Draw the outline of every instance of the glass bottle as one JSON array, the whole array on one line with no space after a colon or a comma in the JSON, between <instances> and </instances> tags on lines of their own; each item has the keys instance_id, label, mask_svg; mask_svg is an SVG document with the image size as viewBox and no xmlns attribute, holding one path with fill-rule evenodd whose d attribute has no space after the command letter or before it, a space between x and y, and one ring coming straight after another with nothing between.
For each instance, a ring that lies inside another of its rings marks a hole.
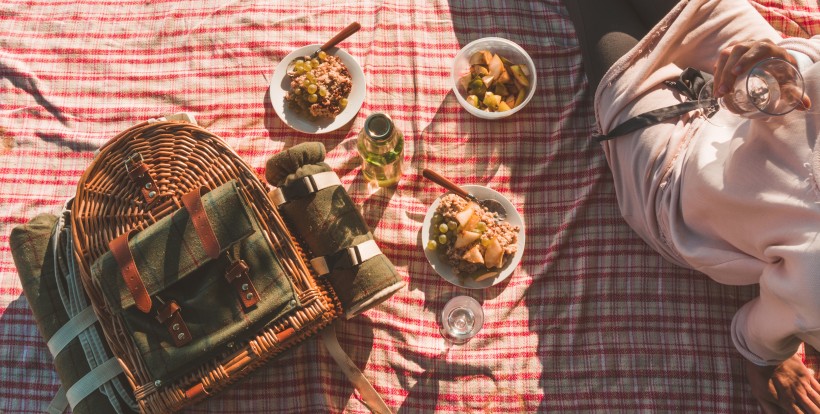
<instances>
[{"instance_id":1,"label":"glass bottle","mask_svg":"<svg viewBox=\"0 0 820 414\"><path fill-rule=\"evenodd\" d=\"M366 118L363 129L358 136L357 147L363 162L362 171L363 175L367 181L375 183L380 187L389 187L397 184L402 175L404 138L403 134L395 125L389 116L383 113L374 113Z\"/></svg>"}]
</instances>

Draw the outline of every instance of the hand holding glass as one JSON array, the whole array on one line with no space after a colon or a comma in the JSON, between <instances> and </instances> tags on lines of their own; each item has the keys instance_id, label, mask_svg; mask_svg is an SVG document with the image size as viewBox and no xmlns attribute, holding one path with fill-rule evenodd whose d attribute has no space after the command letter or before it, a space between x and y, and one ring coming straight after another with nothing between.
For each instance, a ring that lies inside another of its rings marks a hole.
<instances>
[{"instance_id":1,"label":"hand holding glass","mask_svg":"<svg viewBox=\"0 0 820 414\"><path fill-rule=\"evenodd\" d=\"M767 58L754 65L746 75L737 78L731 91L721 98L713 98L713 81L709 81L702 89L699 97L700 101L715 100L719 106L745 118L760 118L784 115L802 105L804 92L804 80L798 69L787 61L779 58Z\"/></svg>"}]
</instances>

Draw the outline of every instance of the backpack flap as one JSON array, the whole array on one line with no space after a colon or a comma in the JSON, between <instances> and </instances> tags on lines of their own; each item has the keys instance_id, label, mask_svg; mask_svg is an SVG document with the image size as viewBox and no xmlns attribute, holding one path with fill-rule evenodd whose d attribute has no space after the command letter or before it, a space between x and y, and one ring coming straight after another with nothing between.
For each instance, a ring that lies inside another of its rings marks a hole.
<instances>
[{"instance_id":1,"label":"backpack flap","mask_svg":"<svg viewBox=\"0 0 820 414\"><path fill-rule=\"evenodd\" d=\"M98 282L112 313L121 315L150 372L158 379L171 379L177 373L212 357L246 332L262 328L299 305L290 281L233 180L203 195L190 193L183 196L183 207L139 232L123 235L110 243L111 249L91 266L92 277Z\"/></svg>"}]
</instances>

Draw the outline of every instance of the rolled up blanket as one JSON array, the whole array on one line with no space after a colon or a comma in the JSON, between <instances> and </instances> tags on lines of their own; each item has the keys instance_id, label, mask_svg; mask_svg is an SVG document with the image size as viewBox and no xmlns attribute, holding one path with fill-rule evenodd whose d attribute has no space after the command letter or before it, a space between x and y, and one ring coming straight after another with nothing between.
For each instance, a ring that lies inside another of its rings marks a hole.
<instances>
[{"instance_id":1,"label":"rolled up blanket","mask_svg":"<svg viewBox=\"0 0 820 414\"><path fill-rule=\"evenodd\" d=\"M65 221L52 214L40 214L27 223L11 229L10 242L11 251L26 296L41 334L55 358L54 364L61 383L61 392L68 394L57 397L44 412L61 413L70 402L73 412L78 414L121 413L136 411L137 407L122 381L121 369L104 341L99 325L76 275L72 273L74 265L69 232L63 226Z\"/></svg>"},{"instance_id":2,"label":"rolled up blanket","mask_svg":"<svg viewBox=\"0 0 820 414\"><path fill-rule=\"evenodd\" d=\"M361 263L353 265L344 257L349 249L355 246L375 245L373 236L355 205L344 188L339 184L328 186L317 191L288 198L278 208L297 236L303 240L314 257L341 258L336 261L328 259L329 280L341 302L347 319L351 318L384 301L405 285L388 258L383 253L368 258ZM305 178L333 171L324 161L326 152L324 146L317 142L301 143L276 154L266 162L266 180L272 185L284 190L300 184Z\"/></svg>"}]
</instances>

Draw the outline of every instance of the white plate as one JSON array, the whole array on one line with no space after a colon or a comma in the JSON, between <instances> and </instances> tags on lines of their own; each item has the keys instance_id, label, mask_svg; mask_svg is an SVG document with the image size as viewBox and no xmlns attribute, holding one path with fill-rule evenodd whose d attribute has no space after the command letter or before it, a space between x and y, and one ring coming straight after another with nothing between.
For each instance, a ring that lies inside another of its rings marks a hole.
<instances>
[{"instance_id":1,"label":"white plate","mask_svg":"<svg viewBox=\"0 0 820 414\"><path fill-rule=\"evenodd\" d=\"M441 259L437 253L426 248L427 244L430 239L430 229L432 218L441 202L441 197L437 198L428 209L423 222L422 233L422 248L431 266L442 278L455 285L470 289L483 289L500 283L509 277L521 261L524 252L525 242L525 234L523 220L514 205L501 194L487 187L476 185L464 185L463 188L474 195L480 200L485 199L493 199L499 201L504 207L507 213L506 221L512 225L519 227L518 240L518 248L515 254L500 271L497 276L476 282L470 277L460 277L456 274L451 266Z\"/></svg>"},{"instance_id":2,"label":"white plate","mask_svg":"<svg viewBox=\"0 0 820 414\"><path fill-rule=\"evenodd\" d=\"M312 118L297 111L285 103L285 93L290 90L290 78L287 74L287 66L294 60L310 54L319 49L320 44L306 46L296 50L285 57L277 66L273 74L270 89L270 98L272 107L282 121L294 129L305 133L318 134L331 132L345 125L354 118L363 104L366 93L366 86L364 74L360 65L351 55L336 47L327 50L328 54L339 57L347 68L351 76L352 89L348 97L348 103L344 110L334 118Z\"/></svg>"}]
</instances>

